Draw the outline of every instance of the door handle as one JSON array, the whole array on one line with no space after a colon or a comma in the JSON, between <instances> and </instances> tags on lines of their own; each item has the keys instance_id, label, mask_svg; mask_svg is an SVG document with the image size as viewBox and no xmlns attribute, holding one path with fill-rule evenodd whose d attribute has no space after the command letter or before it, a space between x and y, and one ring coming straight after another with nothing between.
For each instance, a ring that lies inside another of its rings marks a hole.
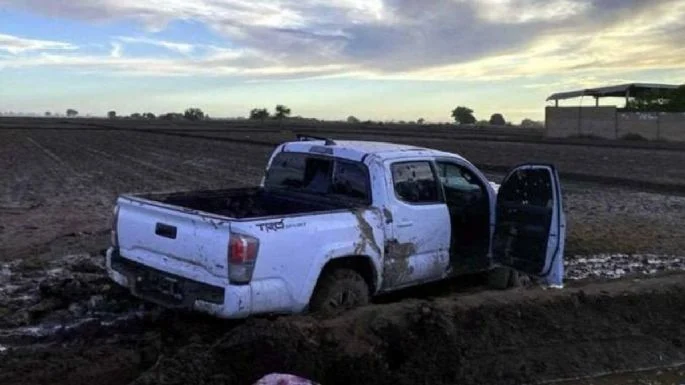
<instances>
[{"instance_id":1,"label":"door handle","mask_svg":"<svg viewBox=\"0 0 685 385\"><path fill-rule=\"evenodd\" d=\"M177 228L174 226L169 225L161 223L156 223L155 232L156 235L167 238L172 239L176 239L177 233Z\"/></svg>"},{"instance_id":2,"label":"door handle","mask_svg":"<svg viewBox=\"0 0 685 385\"><path fill-rule=\"evenodd\" d=\"M413 225L413 221L410 221L407 220L399 222L397 226L401 228L408 227L414 226Z\"/></svg>"}]
</instances>

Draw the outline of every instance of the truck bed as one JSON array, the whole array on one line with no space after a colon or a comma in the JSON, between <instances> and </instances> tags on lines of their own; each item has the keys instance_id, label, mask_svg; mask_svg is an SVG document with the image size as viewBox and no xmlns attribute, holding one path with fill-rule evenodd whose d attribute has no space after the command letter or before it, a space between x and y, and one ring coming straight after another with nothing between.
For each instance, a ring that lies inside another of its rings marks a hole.
<instances>
[{"instance_id":1,"label":"truck bed","mask_svg":"<svg viewBox=\"0 0 685 385\"><path fill-rule=\"evenodd\" d=\"M171 205L210 213L227 217L239 219L269 216L277 216L335 210L339 209L351 207L340 201L334 202L313 196L304 196L294 193L269 191L260 187L247 188L216 190L193 191L165 194L167 193L156 193L136 195L141 198Z\"/></svg>"}]
</instances>

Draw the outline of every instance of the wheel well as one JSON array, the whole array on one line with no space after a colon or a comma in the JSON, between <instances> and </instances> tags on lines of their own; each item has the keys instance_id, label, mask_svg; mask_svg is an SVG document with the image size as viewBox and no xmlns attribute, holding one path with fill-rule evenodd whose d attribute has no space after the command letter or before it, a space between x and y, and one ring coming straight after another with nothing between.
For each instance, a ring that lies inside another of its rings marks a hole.
<instances>
[{"instance_id":1,"label":"wheel well","mask_svg":"<svg viewBox=\"0 0 685 385\"><path fill-rule=\"evenodd\" d=\"M375 269L370 258L366 256L350 256L346 257L336 258L327 262L322 271L319 277L319 280L328 273L339 268L345 268L353 270L360 274L367 284L371 293L375 292L377 280Z\"/></svg>"}]
</instances>

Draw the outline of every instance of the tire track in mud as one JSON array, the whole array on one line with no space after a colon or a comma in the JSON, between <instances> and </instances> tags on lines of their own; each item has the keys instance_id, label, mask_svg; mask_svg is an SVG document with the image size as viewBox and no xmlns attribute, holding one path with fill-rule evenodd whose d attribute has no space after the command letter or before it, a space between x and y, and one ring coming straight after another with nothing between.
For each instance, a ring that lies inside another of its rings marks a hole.
<instances>
[{"instance_id":1,"label":"tire track in mud","mask_svg":"<svg viewBox=\"0 0 685 385\"><path fill-rule=\"evenodd\" d=\"M48 155L57 161L66 172L62 180L67 180L69 184L72 184L71 188L63 188L62 190L69 190L73 189L80 192L77 200L86 199L91 196L92 189L96 191L96 195L100 198L105 197L105 200L101 200L101 203L105 204L109 202L111 193L92 181L96 178L89 169L92 164L86 159L80 158L79 144L67 139L64 135L58 135L49 137L49 142L42 145L29 136L28 140L38 146Z\"/></svg>"},{"instance_id":2,"label":"tire track in mud","mask_svg":"<svg viewBox=\"0 0 685 385\"><path fill-rule=\"evenodd\" d=\"M256 166L253 160L245 160L244 152L231 146L227 147L224 143L213 143L211 150L205 147L200 151L196 145L184 141L173 143L173 148L181 148L177 150L166 150L160 147L159 141L152 140L146 135L134 134L136 146L126 149L141 154L135 156L138 161L145 161L139 156L148 157L152 155L160 159L160 163L181 171L185 170L199 176L195 179L201 183L215 185L214 181L218 179L217 174L221 174L221 185L245 185L245 178L236 179L236 174L249 174L254 171L263 172L263 164ZM203 164L211 161L215 166ZM113 140L124 140L118 136ZM185 173L179 172L185 177Z\"/></svg>"},{"instance_id":3,"label":"tire track in mud","mask_svg":"<svg viewBox=\"0 0 685 385\"><path fill-rule=\"evenodd\" d=\"M5 186L0 191L0 213L7 215L18 215L42 203L40 197L32 191L35 183L32 176L42 170L25 166L31 163L25 159L30 152L23 136L13 132L4 132L0 134L0 170L4 170L0 175L0 186Z\"/></svg>"}]
</instances>

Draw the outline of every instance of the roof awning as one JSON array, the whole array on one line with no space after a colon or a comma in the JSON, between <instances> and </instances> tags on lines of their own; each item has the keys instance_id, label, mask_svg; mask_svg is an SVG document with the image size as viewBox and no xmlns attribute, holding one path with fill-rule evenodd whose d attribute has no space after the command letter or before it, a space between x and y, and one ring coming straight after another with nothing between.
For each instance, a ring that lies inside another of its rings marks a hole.
<instances>
[{"instance_id":1,"label":"roof awning","mask_svg":"<svg viewBox=\"0 0 685 385\"><path fill-rule=\"evenodd\" d=\"M586 89L574 91L555 93L551 95L546 99L547 101L568 99L585 96L590 96L598 98L603 97L624 97L628 94L631 96L638 96L645 93L662 90L671 90L678 89L679 85L660 84L640 83L630 83L621 85Z\"/></svg>"}]
</instances>

